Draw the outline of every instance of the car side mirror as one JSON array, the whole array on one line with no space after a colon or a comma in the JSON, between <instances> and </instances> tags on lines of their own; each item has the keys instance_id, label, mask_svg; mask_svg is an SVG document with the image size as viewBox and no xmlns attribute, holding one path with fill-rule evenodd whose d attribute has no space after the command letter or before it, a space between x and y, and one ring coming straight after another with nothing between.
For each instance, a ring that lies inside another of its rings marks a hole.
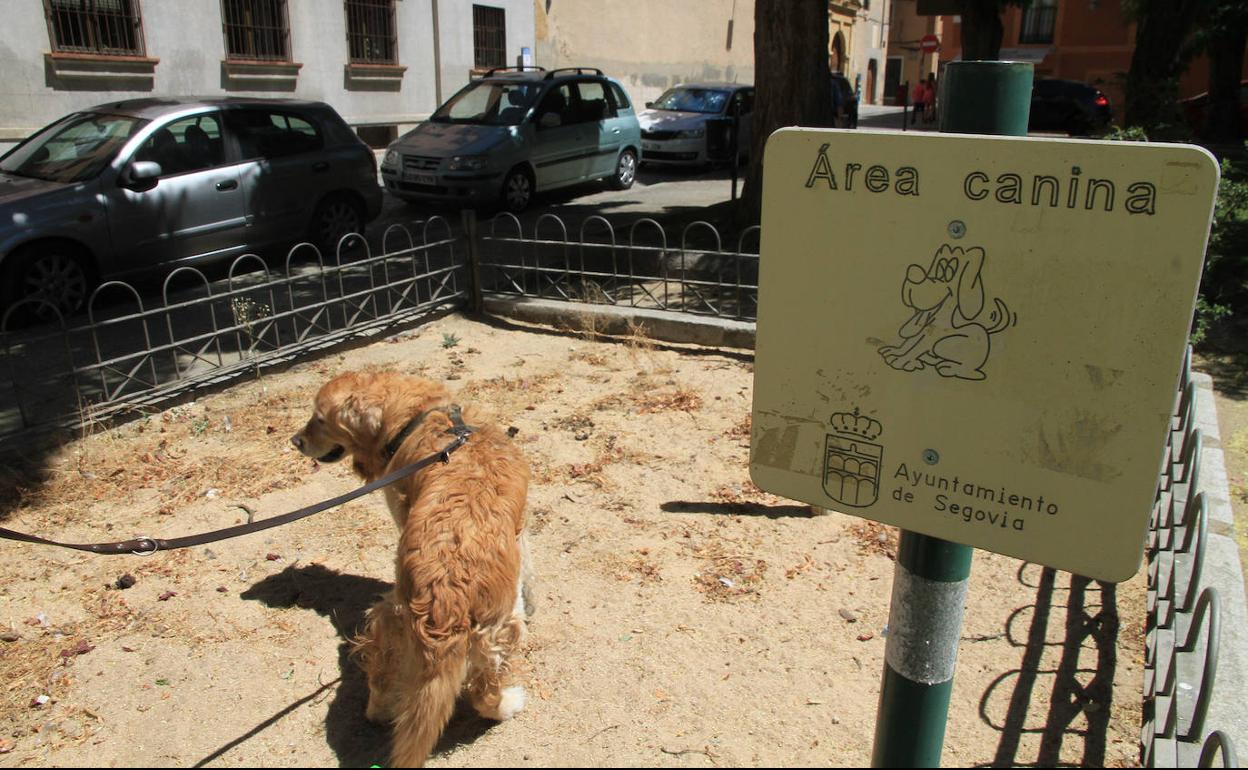
<instances>
[{"instance_id":1,"label":"car side mirror","mask_svg":"<svg viewBox=\"0 0 1248 770\"><path fill-rule=\"evenodd\" d=\"M562 121L558 113L552 112L546 112L541 115L538 124L539 128L546 129L555 128L562 125Z\"/></svg>"},{"instance_id":2,"label":"car side mirror","mask_svg":"<svg viewBox=\"0 0 1248 770\"><path fill-rule=\"evenodd\" d=\"M152 161L135 161L128 166L123 173L121 182L122 186L140 192L152 189L156 186L163 171L159 163Z\"/></svg>"}]
</instances>

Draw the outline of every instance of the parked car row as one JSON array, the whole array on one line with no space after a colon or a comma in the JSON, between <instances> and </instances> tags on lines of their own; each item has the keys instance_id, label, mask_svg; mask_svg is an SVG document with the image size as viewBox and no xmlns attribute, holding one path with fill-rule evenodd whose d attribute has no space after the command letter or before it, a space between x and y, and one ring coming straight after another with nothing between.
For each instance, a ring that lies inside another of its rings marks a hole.
<instances>
[{"instance_id":1,"label":"parked car row","mask_svg":"<svg viewBox=\"0 0 1248 770\"><path fill-rule=\"evenodd\" d=\"M381 211L374 154L334 110L323 103L289 100L151 98L114 102L68 115L31 136L0 158L0 305L6 308L27 297L44 301L27 309L45 320L80 309L98 280L129 275L160 265L180 266L227 258L304 238L330 251L347 233L358 232Z\"/></svg>"},{"instance_id":2,"label":"parked car row","mask_svg":"<svg viewBox=\"0 0 1248 770\"><path fill-rule=\"evenodd\" d=\"M748 154L754 95L752 86L717 82L681 84L638 111L620 83L594 68L497 68L455 93L426 121L391 144L378 167L374 153L330 106L319 102L252 98L187 99L153 98L112 102L66 116L37 132L0 157L0 314L21 303L25 314L48 320L80 310L98 282L152 269L227 260L246 252L263 253L307 239L329 254L348 233L360 233L381 211L383 190L401 199L524 210L537 193L595 180L628 190L641 163L703 166L727 156L735 142L738 161ZM721 131L727 123L738 129L735 139ZM849 112L842 112L843 125L852 125Z\"/></svg>"}]
</instances>

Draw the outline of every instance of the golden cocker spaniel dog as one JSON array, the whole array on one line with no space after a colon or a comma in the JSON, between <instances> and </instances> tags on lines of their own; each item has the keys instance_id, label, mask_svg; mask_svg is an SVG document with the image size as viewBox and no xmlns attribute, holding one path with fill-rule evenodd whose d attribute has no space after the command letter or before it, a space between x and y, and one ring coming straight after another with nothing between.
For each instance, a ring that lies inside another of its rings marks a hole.
<instances>
[{"instance_id":1,"label":"golden cocker spaniel dog","mask_svg":"<svg viewBox=\"0 0 1248 770\"><path fill-rule=\"evenodd\" d=\"M329 463L350 454L355 472L368 481L442 451L455 440L451 428L466 424L474 429L465 443L449 456L385 488L386 501L399 531L395 588L372 607L354 653L367 675L369 690L367 718L393 724L391 767L421 766L435 745L465 688L475 710L485 718L506 721L526 704L524 687L509 684L509 661L522 642L528 610L528 560L524 534L529 465L509 437L495 426L481 424L474 410L460 411L443 385L428 380L388 373L347 373L327 382L316 395L314 415L291 440L304 455Z\"/></svg>"}]
</instances>

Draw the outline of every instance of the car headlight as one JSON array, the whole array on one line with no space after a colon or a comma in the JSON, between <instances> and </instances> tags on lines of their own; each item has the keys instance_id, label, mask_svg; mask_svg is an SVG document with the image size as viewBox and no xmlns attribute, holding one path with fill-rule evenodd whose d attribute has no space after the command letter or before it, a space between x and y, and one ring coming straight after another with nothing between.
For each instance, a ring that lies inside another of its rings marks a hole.
<instances>
[{"instance_id":1,"label":"car headlight","mask_svg":"<svg viewBox=\"0 0 1248 770\"><path fill-rule=\"evenodd\" d=\"M396 150L390 149L386 153L383 160L383 165L392 166L399 164L399 154Z\"/></svg>"},{"instance_id":2,"label":"car headlight","mask_svg":"<svg viewBox=\"0 0 1248 770\"><path fill-rule=\"evenodd\" d=\"M451 171L478 170L484 169L488 164L488 158L485 156L456 156L451 158L448 168Z\"/></svg>"},{"instance_id":3,"label":"car headlight","mask_svg":"<svg viewBox=\"0 0 1248 770\"><path fill-rule=\"evenodd\" d=\"M706 133L705 127L696 129L681 131L677 134L678 138L700 138L704 137Z\"/></svg>"}]
</instances>

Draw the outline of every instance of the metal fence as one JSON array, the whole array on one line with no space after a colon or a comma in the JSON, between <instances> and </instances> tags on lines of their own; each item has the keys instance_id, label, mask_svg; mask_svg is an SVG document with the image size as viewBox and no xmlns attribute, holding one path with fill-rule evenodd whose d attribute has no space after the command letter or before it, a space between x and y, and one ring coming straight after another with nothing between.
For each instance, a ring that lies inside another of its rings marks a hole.
<instances>
[{"instance_id":1,"label":"metal fence","mask_svg":"<svg viewBox=\"0 0 1248 770\"><path fill-rule=\"evenodd\" d=\"M1221 638L1222 605L1217 588L1202 578L1209 535L1209 508L1201 477L1202 434L1196 426L1197 389L1190 372L1190 349L1187 355L1148 540L1148 614L1145 659L1143 746L1143 764L1147 767L1209 767L1220 752L1222 767L1238 767L1233 744L1224 732L1207 730L1206 721L1216 680Z\"/></svg>"},{"instance_id":2,"label":"metal fence","mask_svg":"<svg viewBox=\"0 0 1248 770\"><path fill-rule=\"evenodd\" d=\"M170 273L156 291L117 281L104 282L89 297L85 321L60 319L36 328L16 328L16 321L33 308L52 309L34 299L16 304L0 316L0 443L34 429L78 426L149 405L194 386L223 379L439 309L479 305L481 296L522 296L630 307L753 321L757 311L758 227L749 228L736 241L736 251L725 250L720 232L708 222L683 225L677 240L654 219L639 219L622 236L604 216L587 217L572 239L565 221L551 213L538 216L528 237L515 215L502 214L480 227L471 211L465 213L460 234L443 217L431 217L417 234L395 224L381 237L381 255L373 256L362 236L347 236L330 265L312 244L297 244L277 269L250 253L235 260L225 277L215 282L199 269L182 267Z\"/></svg>"},{"instance_id":3,"label":"metal fence","mask_svg":"<svg viewBox=\"0 0 1248 770\"><path fill-rule=\"evenodd\" d=\"M214 282L198 269L184 267L173 270L160 285L160 304L148 308L136 286L113 280L100 285L89 298L86 322L70 326L63 318L39 327L12 328L30 310L54 311L47 305L31 299L11 306L0 319L0 438L32 429L82 424L151 403L192 386L211 382L444 308L459 307L468 293L466 250L445 219L435 217L424 223L419 243L408 229L395 224L382 235L382 255L373 256L362 236L348 235L341 242L331 265L312 244L302 243L290 249L278 274L260 257L248 254L235 259L224 278Z\"/></svg>"},{"instance_id":4,"label":"metal fence","mask_svg":"<svg viewBox=\"0 0 1248 770\"><path fill-rule=\"evenodd\" d=\"M759 227L750 227L737 238L735 251L725 250L720 232L712 224L699 220L683 226L676 245L661 224L651 218L637 220L621 235L604 216L590 216L583 221L572 239L568 225L556 215L546 213L536 220L528 237L518 217L505 213L494 217L484 228L479 250L484 293L500 296L524 296L586 303L627 306L752 321L757 315Z\"/></svg>"}]
</instances>

